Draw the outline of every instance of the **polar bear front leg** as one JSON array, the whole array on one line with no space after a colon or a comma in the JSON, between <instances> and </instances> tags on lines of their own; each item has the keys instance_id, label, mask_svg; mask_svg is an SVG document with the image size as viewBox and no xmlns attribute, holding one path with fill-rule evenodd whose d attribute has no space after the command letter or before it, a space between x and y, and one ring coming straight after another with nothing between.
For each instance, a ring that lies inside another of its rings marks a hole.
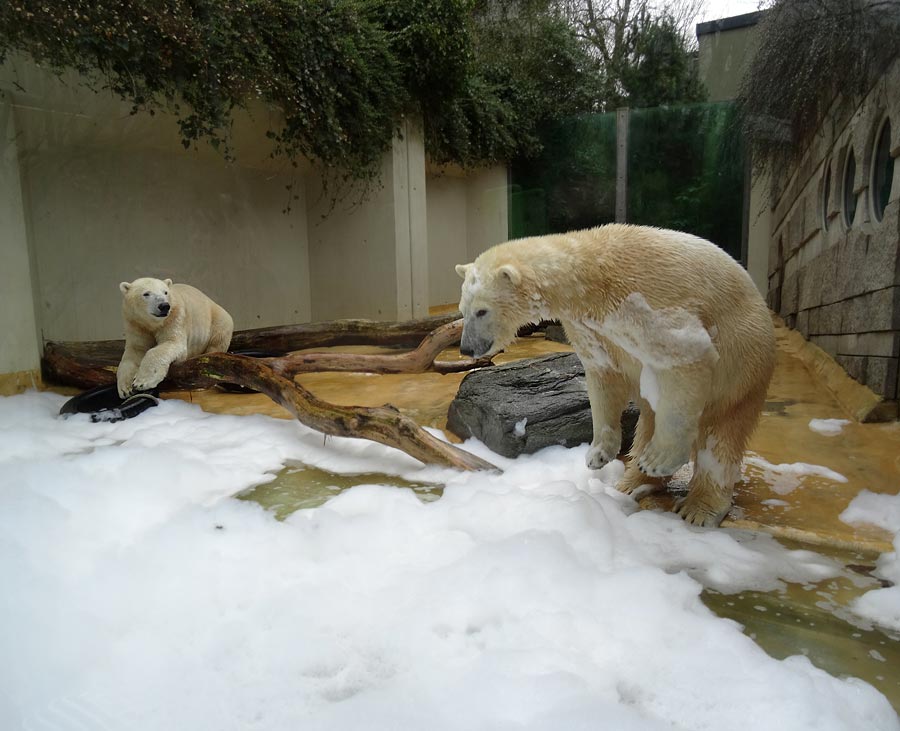
<instances>
[{"instance_id":1,"label":"polar bear front leg","mask_svg":"<svg viewBox=\"0 0 900 731\"><path fill-rule=\"evenodd\" d=\"M587 389L591 408L593 431L593 439L586 456L586 464L591 469L599 469L617 457L620 449L622 437L621 428L622 413L629 403L629 387L623 375L611 369L586 368L585 373Z\"/></svg>"},{"instance_id":2,"label":"polar bear front leg","mask_svg":"<svg viewBox=\"0 0 900 731\"><path fill-rule=\"evenodd\" d=\"M655 412L653 436L638 458L638 466L643 473L652 477L669 477L690 460L693 445L697 438L700 417L706 402L711 376L711 369L699 363L657 371L656 376L658 384L657 403L652 405Z\"/></svg>"},{"instance_id":3,"label":"polar bear front leg","mask_svg":"<svg viewBox=\"0 0 900 731\"><path fill-rule=\"evenodd\" d=\"M172 363L185 357L187 352L186 345L175 341L166 341L148 350L143 359L133 381L133 390L138 391L146 391L156 386L164 380Z\"/></svg>"},{"instance_id":4,"label":"polar bear front leg","mask_svg":"<svg viewBox=\"0 0 900 731\"><path fill-rule=\"evenodd\" d=\"M120 397L125 398L130 395L132 391L134 378L138 370L144 353L130 346L127 346L117 370L117 390Z\"/></svg>"},{"instance_id":5,"label":"polar bear front leg","mask_svg":"<svg viewBox=\"0 0 900 731\"><path fill-rule=\"evenodd\" d=\"M156 342L154 338L137 329L130 327L126 323L125 334L125 347L122 358L117 370L117 390L120 397L124 399L132 393L134 380L143 359L148 350L154 346Z\"/></svg>"}]
</instances>

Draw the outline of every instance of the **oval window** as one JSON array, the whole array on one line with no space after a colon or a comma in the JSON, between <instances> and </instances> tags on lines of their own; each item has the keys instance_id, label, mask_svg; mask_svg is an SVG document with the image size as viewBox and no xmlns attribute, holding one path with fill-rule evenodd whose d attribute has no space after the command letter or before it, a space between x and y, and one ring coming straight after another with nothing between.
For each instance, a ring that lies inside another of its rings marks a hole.
<instances>
[{"instance_id":1,"label":"oval window","mask_svg":"<svg viewBox=\"0 0 900 731\"><path fill-rule=\"evenodd\" d=\"M852 149L849 149L845 163L843 185L843 205L845 222L848 227L852 226L856 211L857 205L857 197L854 191L854 185L856 169L855 157Z\"/></svg>"},{"instance_id":2,"label":"oval window","mask_svg":"<svg viewBox=\"0 0 900 731\"><path fill-rule=\"evenodd\" d=\"M823 229L827 232L829 225L829 204L831 193L831 164L829 162L826 168L823 188L822 209L822 217Z\"/></svg>"},{"instance_id":3,"label":"oval window","mask_svg":"<svg viewBox=\"0 0 900 731\"><path fill-rule=\"evenodd\" d=\"M873 158L872 187L873 212L877 221L881 221L888 203L890 196L894 170L894 160L891 156L890 149L891 128L889 119L885 119L877 139Z\"/></svg>"}]
</instances>

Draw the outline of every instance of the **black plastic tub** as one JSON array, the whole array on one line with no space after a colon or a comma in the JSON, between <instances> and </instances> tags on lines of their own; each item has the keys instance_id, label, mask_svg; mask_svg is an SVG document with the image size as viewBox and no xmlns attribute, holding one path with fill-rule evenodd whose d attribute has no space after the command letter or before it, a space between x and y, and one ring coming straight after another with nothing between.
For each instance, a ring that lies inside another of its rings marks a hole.
<instances>
[{"instance_id":1,"label":"black plastic tub","mask_svg":"<svg viewBox=\"0 0 900 731\"><path fill-rule=\"evenodd\" d=\"M80 394L67 401L61 408L59 413L62 417L78 413L89 414L92 422L115 422L134 417L159 403L159 393L158 389L133 394L125 399L120 398L116 385L96 387Z\"/></svg>"}]
</instances>

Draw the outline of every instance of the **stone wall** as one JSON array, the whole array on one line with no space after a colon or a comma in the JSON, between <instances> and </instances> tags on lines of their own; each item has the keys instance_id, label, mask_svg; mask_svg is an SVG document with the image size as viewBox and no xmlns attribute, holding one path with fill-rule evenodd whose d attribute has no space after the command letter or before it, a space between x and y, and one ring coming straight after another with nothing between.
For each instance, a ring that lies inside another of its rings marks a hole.
<instances>
[{"instance_id":1,"label":"stone wall","mask_svg":"<svg viewBox=\"0 0 900 731\"><path fill-rule=\"evenodd\" d=\"M768 268L768 304L803 335L834 357L851 376L888 400L898 398L898 364L900 360L900 164L896 159L900 154L900 62L898 58L857 104L835 104L800 163L774 194ZM889 196L879 219L873 182L876 144L886 119L890 125L889 153L895 162ZM855 173L845 186L851 152L855 163ZM853 200L857 204L854 216L848 216Z\"/></svg>"}]
</instances>

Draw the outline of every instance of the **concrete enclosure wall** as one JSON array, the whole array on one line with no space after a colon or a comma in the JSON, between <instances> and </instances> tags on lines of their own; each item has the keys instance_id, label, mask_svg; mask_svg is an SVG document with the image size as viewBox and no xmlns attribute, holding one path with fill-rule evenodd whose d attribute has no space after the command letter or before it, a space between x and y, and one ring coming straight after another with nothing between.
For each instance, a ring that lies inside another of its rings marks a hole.
<instances>
[{"instance_id":1,"label":"concrete enclosure wall","mask_svg":"<svg viewBox=\"0 0 900 731\"><path fill-rule=\"evenodd\" d=\"M0 93L0 264L0 292L3 296L0 311L0 373L14 374L33 370L35 366L35 354L40 346L34 308L32 273L21 187L21 178L15 141L18 136L14 116L4 94Z\"/></svg>"},{"instance_id":2,"label":"concrete enclosure wall","mask_svg":"<svg viewBox=\"0 0 900 731\"><path fill-rule=\"evenodd\" d=\"M696 31L698 40L698 66L699 74L709 94L708 100L712 102L730 100L737 96L744 71L754 52L757 32L756 27L762 16L762 12L753 12L742 15L698 24Z\"/></svg>"},{"instance_id":3,"label":"concrete enclosure wall","mask_svg":"<svg viewBox=\"0 0 900 731\"><path fill-rule=\"evenodd\" d=\"M491 167L466 172L444 168L430 171L427 181L428 251L430 264L429 285L429 299L431 307L459 302L461 282L455 272L455 265L470 262L487 249L508 239L509 197L507 172L505 168Z\"/></svg>"},{"instance_id":4,"label":"concrete enclosure wall","mask_svg":"<svg viewBox=\"0 0 900 731\"><path fill-rule=\"evenodd\" d=\"M200 287L232 313L237 329L347 317L402 319L427 314L429 306L458 300L458 280L448 259L458 264L469 252L506 239L505 186L501 197L492 187L506 176L503 168L458 176L456 194L444 196L427 171L421 130L407 121L383 159L381 176L361 200L350 193L332 205L335 186L326 187L319 171L306 162L296 168L273 157L265 133L277 112L260 107L237 116L232 133L234 163L204 144L188 151L182 147L175 118L164 113L131 115L130 106L106 93L90 92L74 72L61 80L23 57L11 57L0 69L0 282L4 299L1 323L0 374L36 370L43 341L121 338L118 282L142 276L170 277Z\"/></svg>"},{"instance_id":5,"label":"concrete enclosure wall","mask_svg":"<svg viewBox=\"0 0 900 731\"><path fill-rule=\"evenodd\" d=\"M810 148L787 180L781 181L775 195L768 261L768 299L770 306L807 337L837 359L853 377L890 401L898 397L898 363L900 359L900 166L896 159L900 154L900 60L896 60L858 104L836 104L813 139ZM889 154L894 161L890 192L881 218L876 213L873 186L876 142L886 120L890 122ZM855 204L855 214L850 218L851 205ZM854 165L847 164L852 154Z\"/></svg>"}]
</instances>

